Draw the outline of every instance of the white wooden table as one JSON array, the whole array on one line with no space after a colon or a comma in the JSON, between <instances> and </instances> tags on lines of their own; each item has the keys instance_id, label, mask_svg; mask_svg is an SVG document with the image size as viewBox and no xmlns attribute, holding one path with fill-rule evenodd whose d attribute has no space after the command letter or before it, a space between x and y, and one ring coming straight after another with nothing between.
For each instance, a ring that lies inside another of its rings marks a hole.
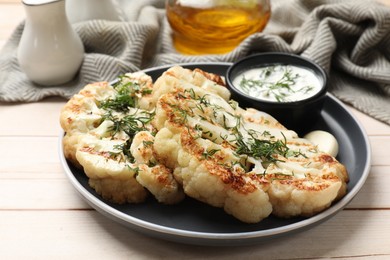
<instances>
[{"instance_id":1,"label":"white wooden table","mask_svg":"<svg viewBox=\"0 0 390 260\"><path fill-rule=\"evenodd\" d=\"M267 243L253 246L213 248L178 244L151 238L128 229L106 218L94 210L81 199L74 188L67 179L60 164L58 155L59 111L66 101L58 98L50 98L37 103L9 104L0 102L0 259L126 259L238 259L322 259L326 258L349 259L390 259L390 127L367 116L351 108L350 109L367 131L372 147L372 166L369 178L360 192L346 208L328 221L307 231ZM0 0L0 46L2 46L14 28L24 17L24 11L19 0Z\"/></svg>"}]
</instances>

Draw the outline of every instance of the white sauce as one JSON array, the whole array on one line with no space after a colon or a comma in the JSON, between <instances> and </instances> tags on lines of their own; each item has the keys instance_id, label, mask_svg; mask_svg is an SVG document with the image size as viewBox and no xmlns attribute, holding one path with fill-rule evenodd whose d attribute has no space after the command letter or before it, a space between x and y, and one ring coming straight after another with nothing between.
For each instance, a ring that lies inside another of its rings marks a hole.
<instances>
[{"instance_id":1,"label":"white sauce","mask_svg":"<svg viewBox=\"0 0 390 260\"><path fill-rule=\"evenodd\" d=\"M321 90L322 83L320 80L311 70L300 67L289 65L276 65L265 67L255 68L245 71L233 80L233 84L239 91L256 98L268 101L289 102L303 100L313 96Z\"/></svg>"}]
</instances>

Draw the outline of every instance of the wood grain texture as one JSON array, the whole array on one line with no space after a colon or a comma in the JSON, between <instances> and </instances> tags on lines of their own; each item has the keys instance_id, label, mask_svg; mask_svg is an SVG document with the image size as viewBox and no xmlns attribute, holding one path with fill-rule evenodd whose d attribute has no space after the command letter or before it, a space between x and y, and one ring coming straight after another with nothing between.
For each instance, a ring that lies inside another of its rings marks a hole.
<instances>
[{"instance_id":1,"label":"wood grain texture","mask_svg":"<svg viewBox=\"0 0 390 260\"><path fill-rule=\"evenodd\" d=\"M387 239L390 232L390 222L386 221L390 216L390 212L381 210L373 211L343 211L325 223L307 231L266 243L242 247L204 247L178 244L148 237L128 229L114 222L110 221L95 211L89 210L65 211L2 211L0 215L0 228L2 232L0 239L0 251L2 256L17 259L38 256L42 259L56 258L99 259L239 259L304 259L370 257L390 257L390 250ZM24 250L14 250L22 245Z\"/></svg>"},{"instance_id":2,"label":"wood grain texture","mask_svg":"<svg viewBox=\"0 0 390 260\"><path fill-rule=\"evenodd\" d=\"M58 98L50 98L38 103L14 104L0 104L0 259L167 259L344 259L390 259L390 126L377 121L350 107L349 109L366 130L372 147L372 165L368 179L362 189L346 208L326 222L307 231L261 244L242 247L227 247L221 248L184 245L148 237L131 230L108 219L91 208L78 194L66 177L59 160L58 151L58 139L61 132L58 115L65 101ZM0 48L14 29L24 18L23 6L19 0L0 0ZM390 0L380 0L384 3L390 5Z\"/></svg>"}]
</instances>

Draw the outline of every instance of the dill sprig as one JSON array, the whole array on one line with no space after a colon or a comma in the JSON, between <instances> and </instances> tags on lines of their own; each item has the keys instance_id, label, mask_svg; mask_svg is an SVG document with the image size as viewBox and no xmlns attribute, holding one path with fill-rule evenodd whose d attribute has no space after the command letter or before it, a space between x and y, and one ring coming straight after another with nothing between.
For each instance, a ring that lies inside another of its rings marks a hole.
<instances>
[{"instance_id":1,"label":"dill sprig","mask_svg":"<svg viewBox=\"0 0 390 260\"><path fill-rule=\"evenodd\" d=\"M119 112L127 112L131 108L137 107L137 95L144 95L152 93L150 89L143 88L139 83L132 81L127 81L128 78L125 74L124 76L120 76L118 81L114 85L113 83L113 87L116 91L115 97L105 100L101 101L99 107L105 110L111 110Z\"/></svg>"},{"instance_id":2,"label":"dill sprig","mask_svg":"<svg viewBox=\"0 0 390 260\"><path fill-rule=\"evenodd\" d=\"M238 132L235 144L236 146L236 153L239 155L246 155L252 157L256 159L261 159L265 163L269 163L273 162L280 161L276 155L280 155L286 157L289 151L286 139L283 134L284 140L260 139L256 138L252 133L251 136L245 143L242 133Z\"/></svg>"},{"instance_id":3,"label":"dill sprig","mask_svg":"<svg viewBox=\"0 0 390 260\"><path fill-rule=\"evenodd\" d=\"M120 117L113 115L110 111L103 116L104 120L109 120L113 122L113 126L111 127L110 131L112 131L114 135L122 131L128 135L129 137L133 137L135 134L139 132L147 129L146 125L151 122L154 116L154 114L153 113L145 112L138 114L137 113L125 115L124 117Z\"/></svg>"},{"instance_id":4,"label":"dill sprig","mask_svg":"<svg viewBox=\"0 0 390 260\"><path fill-rule=\"evenodd\" d=\"M118 152L123 154L127 159L130 163L134 163L135 161L135 159L133 155L131 154L130 150L131 142L131 138L124 143L119 145L115 145L114 148L116 150L118 150Z\"/></svg>"},{"instance_id":5,"label":"dill sprig","mask_svg":"<svg viewBox=\"0 0 390 260\"><path fill-rule=\"evenodd\" d=\"M202 153L202 157L205 159L208 159L214 155L219 151L221 150L219 149L210 149L212 150L207 150Z\"/></svg>"},{"instance_id":6,"label":"dill sprig","mask_svg":"<svg viewBox=\"0 0 390 260\"><path fill-rule=\"evenodd\" d=\"M129 110L129 108L137 106L136 105L136 99L134 95L134 93L131 87L134 84L130 82L129 83L121 85L117 85L116 89L117 91L116 95L113 98L105 100L100 103L99 107L105 110L112 110L120 112L125 112Z\"/></svg>"},{"instance_id":7,"label":"dill sprig","mask_svg":"<svg viewBox=\"0 0 390 260\"><path fill-rule=\"evenodd\" d=\"M111 155L116 156L122 153L127 159L130 163L134 163L136 158L131 154L130 149L133 139L136 134L141 131L147 130L147 126L153 118L154 114L152 113L146 112L130 114L121 117L114 115L109 110L103 117L104 120L109 120L113 122L113 126L108 130L111 132L113 137L120 132L124 132L129 138L122 144L113 146L115 147L113 148L119 152ZM152 145L148 142L143 144L146 145Z\"/></svg>"}]
</instances>

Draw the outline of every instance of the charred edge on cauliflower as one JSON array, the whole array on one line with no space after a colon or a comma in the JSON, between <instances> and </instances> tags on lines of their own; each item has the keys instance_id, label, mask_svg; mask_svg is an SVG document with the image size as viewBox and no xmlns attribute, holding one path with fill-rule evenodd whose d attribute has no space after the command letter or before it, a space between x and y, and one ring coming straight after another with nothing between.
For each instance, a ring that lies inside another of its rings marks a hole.
<instances>
[{"instance_id":1,"label":"charred edge on cauliflower","mask_svg":"<svg viewBox=\"0 0 390 260\"><path fill-rule=\"evenodd\" d=\"M126 144L115 146L114 149L119 151L117 152L109 151L97 151L92 147L84 147L80 148L80 151L95 155L97 155L103 157L107 160L113 160L119 162L125 162L127 167L135 173L135 177L137 175L139 171L139 167L133 167L129 164L133 164L134 162L134 157L131 155L129 150L122 148L127 144L125 143ZM130 159L130 157L133 158L133 159Z\"/></svg>"},{"instance_id":2,"label":"charred edge on cauliflower","mask_svg":"<svg viewBox=\"0 0 390 260\"><path fill-rule=\"evenodd\" d=\"M207 169L210 174L215 175L220 177L222 181L226 184L230 184L233 189L240 192L245 194L254 192L256 188L254 184L246 181L243 173L245 172L243 168L234 168L233 165L238 162L222 163L221 162L224 158L221 150L215 149L209 150L207 151L197 143L192 134L187 131L181 131L181 143L185 151L195 156L198 160L202 162ZM252 180L260 184L267 184L270 182L262 176L252 174L248 175ZM206 153L210 156L205 156Z\"/></svg>"}]
</instances>

